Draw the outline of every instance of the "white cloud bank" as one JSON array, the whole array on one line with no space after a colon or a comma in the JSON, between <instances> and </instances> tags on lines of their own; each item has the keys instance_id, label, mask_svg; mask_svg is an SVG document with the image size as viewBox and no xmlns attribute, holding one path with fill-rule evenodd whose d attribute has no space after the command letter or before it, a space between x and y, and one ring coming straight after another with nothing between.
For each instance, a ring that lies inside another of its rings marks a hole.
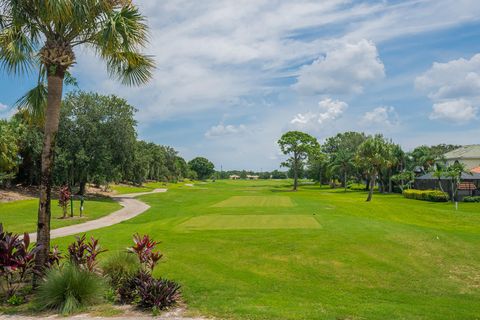
<instances>
[{"instance_id":1,"label":"white cloud bank","mask_svg":"<svg viewBox=\"0 0 480 320\"><path fill-rule=\"evenodd\" d=\"M466 59L462 58L444 63L434 63L430 69L420 76L416 78L415 85L418 90L425 92L434 103L430 119L436 120L438 119L457 122L455 123L465 123L477 119L478 111L478 107L480 104L480 54L476 54L470 59Z\"/></svg>"},{"instance_id":2,"label":"white cloud bank","mask_svg":"<svg viewBox=\"0 0 480 320\"><path fill-rule=\"evenodd\" d=\"M348 107L348 104L342 101L338 100L333 100L330 98L325 98L319 102L319 111L315 112L308 112L303 114L299 113L289 122L293 125L301 127L315 127L335 120L342 116L342 115Z\"/></svg>"},{"instance_id":3,"label":"white cloud bank","mask_svg":"<svg viewBox=\"0 0 480 320\"><path fill-rule=\"evenodd\" d=\"M398 118L398 114L396 112L394 107L390 106L381 106L383 107L378 107L372 110L367 112L363 115L361 119L361 123L365 125L375 125L379 126L388 127L396 126L399 122Z\"/></svg>"},{"instance_id":4,"label":"white cloud bank","mask_svg":"<svg viewBox=\"0 0 480 320\"><path fill-rule=\"evenodd\" d=\"M245 125L241 124L237 126L233 125L229 125L219 124L220 125L212 126L204 135L208 138L223 137L223 136L240 134L242 133L246 133L247 129Z\"/></svg>"},{"instance_id":5,"label":"white cloud bank","mask_svg":"<svg viewBox=\"0 0 480 320\"><path fill-rule=\"evenodd\" d=\"M319 58L309 65L303 66L300 70L297 83L293 86L301 93L306 94L336 94L361 93L365 86L385 76L384 66L379 58L377 49L374 43L364 39L356 43L342 43L337 47L326 53L324 57Z\"/></svg>"}]
</instances>

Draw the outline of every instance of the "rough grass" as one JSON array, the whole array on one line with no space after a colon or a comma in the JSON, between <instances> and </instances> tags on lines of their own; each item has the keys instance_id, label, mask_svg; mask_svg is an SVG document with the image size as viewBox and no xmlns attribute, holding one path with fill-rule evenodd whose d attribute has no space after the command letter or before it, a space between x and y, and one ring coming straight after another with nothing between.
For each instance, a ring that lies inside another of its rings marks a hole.
<instances>
[{"instance_id":1,"label":"rough grass","mask_svg":"<svg viewBox=\"0 0 480 320\"><path fill-rule=\"evenodd\" d=\"M105 256L131 245L131 235L136 232L150 234L154 239L162 241L160 248L166 257L156 271L156 275L181 282L183 298L191 312L226 319L473 319L477 319L480 312L480 203L460 203L458 212L451 203L431 203L405 199L399 195L375 195L371 203L365 202L366 193L327 189L316 186L302 186L298 192L289 192L290 186L281 181L218 181L201 188L172 188L166 193L141 196L152 208L140 216L115 226L93 231L92 235L99 237L103 247L110 249ZM322 229L268 229L188 230L178 226L196 216L217 215L290 215L313 216L321 223ZM211 207L215 204L235 196L289 196L295 202L295 207ZM53 241L65 248L73 237Z\"/></svg>"},{"instance_id":2,"label":"rough grass","mask_svg":"<svg viewBox=\"0 0 480 320\"><path fill-rule=\"evenodd\" d=\"M320 225L313 216L299 215L206 215L204 216L194 217L179 225L182 228L197 230L210 230L243 229L299 229L320 228Z\"/></svg>"},{"instance_id":3,"label":"rough grass","mask_svg":"<svg viewBox=\"0 0 480 320\"><path fill-rule=\"evenodd\" d=\"M292 207L293 205L290 197L284 196L273 196L233 196L225 200L215 204L213 207Z\"/></svg>"},{"instance_id":4,"label":"rough grass","mask_svg":"<svg viewBox=\"0 0 480 320\"><path fill-rule=\"evenodd\" d=\"M36 226L38 206L38 200L35 199L31 200L23 200L5 203L0 203L0 221L3 225L6 231L19 233L28 232L32 232L36 231ZM52 229L80 223L90 220L97 219L113 212L121 208L118 203L108 198L103 199L89 200L84 201L84 210L82 219L79 217L80 201L74 201L74 218L61 219L63 214L61 207L58 206L58 201L52 200L52 212L51 227ZM68 208L68 217L70 214L70 208Z\"/></svg>"}]
</instances>

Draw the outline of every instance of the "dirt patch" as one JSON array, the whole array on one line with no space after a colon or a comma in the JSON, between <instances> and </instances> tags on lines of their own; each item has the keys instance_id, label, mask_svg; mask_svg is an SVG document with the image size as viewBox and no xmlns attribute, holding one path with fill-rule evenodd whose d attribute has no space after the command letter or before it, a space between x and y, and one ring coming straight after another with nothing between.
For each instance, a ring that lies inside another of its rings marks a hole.
<instances>
[{"instance_id":1,"label":"dirt patch","mask_svg":"<svg viewBox=\"0 0 480 320\"><path fill-rule=\"evenodd\" d=\"M7 189L0 189L0 202L10 202L14 201L23 200L33 199L37 197L38 193L38 188L36 187L30 187L17 186Z\"/></svg>"}]
</instances>

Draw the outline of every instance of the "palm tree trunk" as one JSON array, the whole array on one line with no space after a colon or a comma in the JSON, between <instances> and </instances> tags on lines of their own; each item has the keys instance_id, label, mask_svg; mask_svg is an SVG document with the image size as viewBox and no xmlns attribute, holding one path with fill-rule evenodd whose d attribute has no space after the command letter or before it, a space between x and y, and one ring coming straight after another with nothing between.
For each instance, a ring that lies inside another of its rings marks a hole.
<instances>
[{"instance_id":1,"label":"palm tree trunk","mask_svg":"<svg viewBox=\"0 0 480 320\"><path fill-rule=\"evenodd\" d=\"M59 125L60 112L63 84L64 73L59 71L48 76L48 87L47 106L45 120L45 125L43 146L42 155L39 201L37 228L37 244L41 247L36 255L35 264L37 270L41 272L47 261L50 248L50 233L51 201L52 172L54 157L55 141ZM39 276L35 275L33 281L34 286L38 283Z\"/></svg>"},{"instance_id":2,"label":"palm tree trunk","mask_svg":"<svg viewBox=\"0 0 480 320\"><path fill-rule=\"evenodd\" d=\"M344 180L343 178L344 182L343 180L344 184L344 190L346 193L347 189L347 183L346 185L347 181L347 173L345 170L344 175Z\"/></svg>"},{"instance_id":3,"label":"palm tree trunk","mask_svg":"<svg viewBox=\"0 0 480 320\"><path fill-rule=\"evenodd\" d=\"M370 187L368 196L366 201L369 202L372 200L373 193L375 185L376 179L376 174L373 174L370 182Z\"/></svg>"}]
</instances>

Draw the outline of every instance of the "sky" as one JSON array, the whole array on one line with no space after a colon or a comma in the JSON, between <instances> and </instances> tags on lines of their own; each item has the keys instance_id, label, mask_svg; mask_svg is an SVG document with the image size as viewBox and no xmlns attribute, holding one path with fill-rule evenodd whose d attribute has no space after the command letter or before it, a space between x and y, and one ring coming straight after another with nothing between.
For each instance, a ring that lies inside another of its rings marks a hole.
<instances>
[{"instance_id":1,"label":"sky","mask_svg":"<svg viewBox=\"0 0 480 320\"><path fill-rule=\"evenodd\" d=\"M278 0L140 0L135 2L146 16L150 29L150 43L144 51L153 56L157 65L152 81L143 87L126 87L108 77L103 63L87 48L76 51L77 62L72 71L82 90L119 95L137 108L139 139L172 146L188 160L196 156L206 156L219 169L273 170L279 167L282 158L276 142L283 133L290 130L300 130L314 135L321 142L339 132L362 131L369 134L382 133L408 151L421 144L431 145L441 143L466 144L480 143L480 0L364 0L286 1ZM0 118L12 115L14 102L33 85L35 77L12 77L0 71Z\"/></svg>"}]
</instances>

